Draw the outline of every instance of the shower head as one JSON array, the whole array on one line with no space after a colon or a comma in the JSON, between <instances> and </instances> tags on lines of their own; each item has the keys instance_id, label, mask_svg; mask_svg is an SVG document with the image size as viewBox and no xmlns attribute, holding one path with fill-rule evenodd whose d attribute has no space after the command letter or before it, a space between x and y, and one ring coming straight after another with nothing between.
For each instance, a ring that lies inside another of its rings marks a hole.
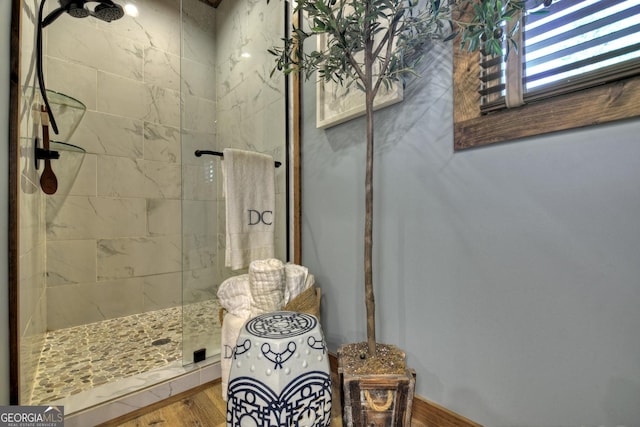
<instances>
[{"instance_id":1,"label":"shower head","mask_svg":"<svg viewBox=\"0 0 640 427\"><path fill-rule=\"evenodd\" d=\"M68 14L75 18L84 18L88 16L89 16L90 12L88 9L84 8L84 6L82 2L70 2L68 5L67 10L66 10Z\"/></svg>"},{"instance_id":2,"label":"shower head","mask_svg":"<svg viewBox=\"0 0 640 427\"><path fill-rule=\"evenodd\" d=\"M124 9L119 5L111 2L109 3L101 3L96 6L93 13L93 16L103 21L110 22L122 18L124 15Z\"/></svg>"},{"instance_id":3,"label":"shower head","mask_svg":"<svg viewBox=\"0 0 640 427\"><path fill-rule=\"evenodd\" d=\"M71 16L77 18L84 18L88 16L92 16L103 21L108 22L122 18L124 15L124 11L122 7L111 0L59 0L60 7L52 12L42 20L42 27L46 27L53 22L65 12ZM93 11L86 7L86 3L98 3L95 7Z\"/></svg>"}]
</instances>

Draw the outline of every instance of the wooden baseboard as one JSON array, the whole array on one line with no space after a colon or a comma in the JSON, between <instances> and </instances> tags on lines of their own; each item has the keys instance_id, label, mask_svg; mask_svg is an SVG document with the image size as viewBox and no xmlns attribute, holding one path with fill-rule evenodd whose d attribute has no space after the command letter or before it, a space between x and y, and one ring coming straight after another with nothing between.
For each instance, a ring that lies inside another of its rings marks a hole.
<instances>
[{"instance_id":1,"label":"wooden baseboard","mask_svg":"<svg viewBox=\"0 0 640 427\"><path fill-rule=\"evenodd\" d=\"M428 427L482 427L481 425L466 418L435 403L429 401L419 396L414 396L412 414L413 419L421 422Z\"/></svg>"},{"instance_id":2,"label":"wooden baseboard","mask_svg":"<svg viewBox=\"0 0 640 427\"><path fill-rule=\"evenodd\" d=\"M483 426L464 417L448 409L426 399L416 395L413 400L412 413L412 419L421 423L427 427L483 427ZM330 368L332 373L337 373L338 362L336 354L330 354Z\"/></svg>"}]
</instances>

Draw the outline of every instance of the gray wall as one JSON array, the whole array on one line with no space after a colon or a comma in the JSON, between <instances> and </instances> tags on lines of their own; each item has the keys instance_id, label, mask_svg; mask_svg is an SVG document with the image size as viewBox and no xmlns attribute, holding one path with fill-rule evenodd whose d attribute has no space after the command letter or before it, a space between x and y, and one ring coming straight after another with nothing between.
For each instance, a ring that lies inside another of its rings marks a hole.
<instances>
[{"instance_id":1,"label":"gray wall","mask_svg":"<svg viewBox=\"0 0 640 427\"><path fill-rule=\"evenodd\" d=\"M426 56L421 79L408 83L404 102L377 112L374 238L374 273L379 341L398 345L407 351L409 365L417 370L417 393L486 426L640 426L640 261L640 185L639 120L561 133L459 153L453 153L451 53L449 48L435 48ZM315 88L312 81L304 86L304 117L302 157L303 263L311 269L323 291L323 323L330 350L335 351L340 344L365 340L363 281L364 153L364 123L361 118L324 131L315 128Z\"/></svg>"},{"instance_id":2,"label":"gray wall","mask_svg":"<svg viewBox=\"0 0 640 427\"><path fill-rule=\"evenodd\" d=\"M0 279L0 303L2 318L0 324L0 405L9 405L9 346L8 315L8 244L5 231L0 243ZM9 85L10 28L11 14L11 1L0 2L0 27L4 33L0 38L0 83L0 138L3 146L8 147ZM8 208L8 158L4 156L0 163L0 225L6 229L8 222L7 212Z\"/></svg>"}]
</instances>

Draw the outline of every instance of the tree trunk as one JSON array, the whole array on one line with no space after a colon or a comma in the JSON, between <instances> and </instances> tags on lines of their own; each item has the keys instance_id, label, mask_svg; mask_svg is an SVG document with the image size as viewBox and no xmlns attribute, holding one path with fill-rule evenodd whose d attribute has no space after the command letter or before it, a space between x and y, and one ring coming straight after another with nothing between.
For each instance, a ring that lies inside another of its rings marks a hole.
<instances>
[{"instance_id":1,"label":"tree trunk","mask_svg":"<svg viewBox=\"0 0 640 427\"><path fill-rule=\"evenodd\" d=\"M365 46L364 53L365 57L364 72L366 81L364 82L365 92L366 130L366 167L365 190L365 235L364 240L365 298L367 318L367 340L369 356L374 356L376 352L375 309L375 303L373 283L372 264L373 232L373 169L374 135L373 104L373 41L371 35Z\"/></svg>"}]
</instances>

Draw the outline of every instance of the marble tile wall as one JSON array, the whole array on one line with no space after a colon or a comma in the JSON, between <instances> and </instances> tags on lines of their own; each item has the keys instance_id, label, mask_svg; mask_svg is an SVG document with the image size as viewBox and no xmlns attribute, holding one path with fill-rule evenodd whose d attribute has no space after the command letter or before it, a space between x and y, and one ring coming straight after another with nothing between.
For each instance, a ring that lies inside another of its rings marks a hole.
<instances>
[{"instance_id":1,"label":"marble tile wall","mask_svg":"<svg viewBox=\"0 0 640 427\"><path fill-rule=\"evenodd\" d=\"M243 148L272 154L276 160L285 161L284 80L279 74L269 77L272 61L265 49L278 42L283 25L283 2L229 1L216 10L197 0L186 0L181 3L174 0L137 0L140 14L134 18L128 16L108 24L94 19L76 19L64 14L45 30L45 72L48 88L80 100L88 107L84 118L69 142L87 151L75 181L59 183L63 191L45 198L35 190L32 202L39 208L26 208L34 217L24 223L23 237L35 239L23 246L26 260L37 259L28 268L31 277L39 279L41 297L31 298L29 312L40 315L41 330L52 330L213 298L219 282L236 273L224 268L224 202L221 192L220 159L193 157L195 149ZM285 169L277 169L277 258L286 259L285 216ZM37 190L37 174L24 172ZM45 269L45 255L47 292L44 298ZM28 253L38 248L40 256ZM62 160L52 167L64 167Z\"/></svg>"},{"instance_id":2,"label":"marble tile wall","mask_svg":"<svg viewBox=\"0 0 640 427\"><path fill-rule=\"evenodd\" d=\"M185 32L185 74L181 80L181 2L173 0L137 0L139 14L108 23L92 19L75 19L65 14L45 29L47 77L48 88L77 98L87 106L87 113L69 142L87 150L81 169L68 193L47 197L47 325L52 330L179 305L182 301L182 262L202 268L213 255L212 250L199 246L183 250L181 201L183 188L181 122L188 132L198 134L198 147L212 149L215 139L215 92L213 84L213 29L204 27ZM198 273L194 279L210 298L215 291L212 275ZM213 21L213 8L198 9L199 25ZM200 185L205 191L188 190L195 199L207 199L212 190ZM183 179L187 185L197 182L199 177ZM203 241L186 238L185 243ZM186 87L191 91L180 94Z\"/></svg>"}]
</instances>

